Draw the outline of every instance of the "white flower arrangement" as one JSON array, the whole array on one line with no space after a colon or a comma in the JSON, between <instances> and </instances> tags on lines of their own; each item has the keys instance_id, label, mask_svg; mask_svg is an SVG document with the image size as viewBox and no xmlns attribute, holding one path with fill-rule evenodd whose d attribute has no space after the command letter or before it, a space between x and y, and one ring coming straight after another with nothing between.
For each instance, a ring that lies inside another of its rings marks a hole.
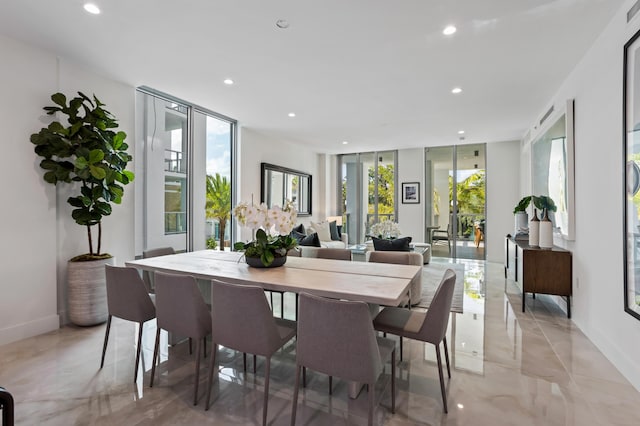
<instances>
[{"instance_id":1,"label":"white flower arrangement","mask_svg":"<svg viewBox=\"0 0 640 426\"><path fill-rule=\"evenodd\" d=\"M295 225L297 217L297 212L292 203L288 201L283 208L275 206L270 209L265 203L255 206L242 202L234 208L233 213L241 225L257 231L253 241L245 242L237 242L234 246L235 250L244 252L247 258L260 258L264 266L270 266L276 257L286 257L288 250L296 247L298 241L289 235Z\"/></svg>"},{"instance_id":2,"label":"white flower arrangement","mask_svg":"<svg viewBox=\"0 0 640 426\"><path fill-rule=\"evenodd\" d=\"M270 209L264 202L256 206L243 202L239 203L233 210L234 215L242 226L252 229L263 229L268 236L287 235L293 230L297 217L297 212L292 203L288 200L284 207L275 206Z\"/></svg>"},{"instance_id":3,"label":"white flower arrangement","mask_svg":"<svg viewBox=\"0 0 640 426\"><path fill-rule=\"evenodd\" d=\"M377 237L382 238L397 238L401 233L399 225L395 222L386 219L383 221L375 224L371 226L370 230L370 234Z\"/></svg>"}]
</instances>

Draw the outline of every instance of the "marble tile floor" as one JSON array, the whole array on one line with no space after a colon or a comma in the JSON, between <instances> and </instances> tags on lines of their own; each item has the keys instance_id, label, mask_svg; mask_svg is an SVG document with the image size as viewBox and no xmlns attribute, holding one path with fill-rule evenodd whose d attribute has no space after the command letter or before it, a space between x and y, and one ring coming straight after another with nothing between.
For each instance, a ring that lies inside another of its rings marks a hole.
<instances>
[{"instance_id":1,"label":"marble tile floor","mask_svg":"<svg viewBox=\"0 0 640 426\"><path fill-rule=\"evenodd\" d=\"M376 424L397 425L638 425L640 395L548 297L527 298L527 312L521 313L521 297L513 282L505 282L501 264L465 261L465 314L453 314L448 332L452 361L452 378L446 382L450 414L443 414L434 350L431 345L405 339L405 360L398 364L396 414L390 414L390 368L388 364L375 389L380 404L375 413ZM72 326L0 347L0 385L12 392L16 401L16 423L20 425L206 425L260 425L264 384L262 359L258 358L257 374L243 372L241 354L221 348L217 370L220 375L213 388L213 404L209 411L204 410L208 357L201 367L200 399L197 407L192 404L194 356L189 354L187 343L168 347L164 341L159 375L153 388L148 387L155 326L153 320L145 325L144 358L137 384L133 384L135 324L114 319L104 369L99 368L105 325L83 328ZM297 425L366 424L367 396L364 390L356 400L348 399L346 382L334 380L333 396L328 395L327 376L310 372L307 387L300 393ZM294 376L295 346L293 341L274 356L269 401L269 425L286 425L290 423ZM290 310L290 299L285 300L285 311Z\"/></svg>"}]
</instances>

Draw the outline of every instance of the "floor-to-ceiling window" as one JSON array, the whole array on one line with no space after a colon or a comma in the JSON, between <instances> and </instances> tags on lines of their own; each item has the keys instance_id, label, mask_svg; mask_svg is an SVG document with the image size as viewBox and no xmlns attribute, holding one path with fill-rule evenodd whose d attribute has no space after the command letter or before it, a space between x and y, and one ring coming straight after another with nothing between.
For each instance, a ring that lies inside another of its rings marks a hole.
<instances>
[{"instance_id":1,"label":"floor-to-ceiling window","mask_svg":"<svg viewBox=\"0 0 640 426\"><path fill-rule=\"evenodd\" d=\"M397 180L396 170L397 168L396 151L386 151L341 155L339 159L340 177L339 182L339 201L343 216L344 230L349 236L349 244L358 244L364 242L371 226L376 223L385 220L395 221L397 216L396 196Z\"/></svg>"},{"instance_id":2,"label":"floor-to-ceiling window","mask_svg":"<svg viewBox=\"0 0 640 426\"><path fill-rule=\"evenodd\" d=\"M137 214L137 219L143 231L137 236L142 240L136 243L136 251L165 246L170 246L179 251L189 251L207 248L228 249L231 244L230 214L232 205L232 154L235 141L235 121L221 115L147 88L140 88L136 94L138 111L137 136L140 140L136 148L136 157L142 159L143 167L137 169L138 188L142 188L142 202Z\"/></svg>"},{"instance_id":3,"label":"floor-to-ceiling window","mask_svg":"<svg viewBox=\"0 0 640 426\"><path fill-rule=\"evenodd\" d=\"M475 259L485 259L485 194L486 188L485 165L485 144L471 144L466 145L426 148L425 156L426 162L425 166L426 198L425 208L426 228L425 238L432 243L432 255L444 257Z\"/></svg>"}]
</instances>

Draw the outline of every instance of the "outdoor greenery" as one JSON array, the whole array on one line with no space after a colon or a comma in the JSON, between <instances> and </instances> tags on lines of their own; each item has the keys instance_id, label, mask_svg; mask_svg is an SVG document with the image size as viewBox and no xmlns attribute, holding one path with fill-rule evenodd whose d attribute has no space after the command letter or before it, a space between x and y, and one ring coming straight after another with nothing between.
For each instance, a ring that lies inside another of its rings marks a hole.
<instances>
[{"instance_id":1,"label":"outdoor greenery","mask_svg":"<svg viewBox=\"0 0 640 426\"><path fill-rule=\"evenodd\" d=\"M374 206L376 201L375 196L375 185L378 184L378 195L377 199L378 207L378 215L394 214L395 210L395 182L394 178L395 174L394 167L391 163L390 165L379 165L377 183L375 177L375 167L369 167L368 172L368 214L374 214Z\"/></svg>"},{"instance_id":2,"label":"outdoor greenery","mask_svg":"<svg viewBox=\"0 0 640 426\"><path fill-rule=\"evenodd\" d=\"M485 170L481 169L456 184L456 194L459 225L457 229L460 234L466 237L470 235L474 226L474 222L484 215L486 190ZM449 200L453 200L453 176L449 176Z\"/></svg>"},{"instance_id":3,"label":"outdoor greenery","mask_svg":"<svg viewBox=\"0 0 640 426\"><path fill-rule=\"evenodd\" d=\"M39 164L45 171L43 178L47 182L56 186L59 182L70 183L77 183L78 195L70 197L66 200L74 209L71 215L78 225L86 226L89 246L89 254L74 257L71 261L100 259L111 257L108 253L101 254L102 218L112 213L111 203L121 204L124 187L134 179L134 174L124 169L133 158L126 151L129 146L125 143L126 133L113 131L119 126L115 118L94 95L92 99L79 91L77 96L70 100L68 105L66 96L60 92L50 96L55 105L43 107L49 116L55 114L65 118L66 124L56 120L30 137L36 154L44 158ZM94 251L92 228L98 224L97 250Z\"/></svg>"},{"instance_id":4,"label":"outdoor greenery","mask_svg":"<svg viewBox=\"0 0 640 426\"><path fill-rule=\"evenodd\" d=\"M206 202L205 206L207 219L216 219L219 224L219 248L224 251L224 239L227 222L230 218L232 205L231 200L231 185L227 177L223 177L217 172L215 176L207 175L206 182Z\"/></svg>"}]
</instances>

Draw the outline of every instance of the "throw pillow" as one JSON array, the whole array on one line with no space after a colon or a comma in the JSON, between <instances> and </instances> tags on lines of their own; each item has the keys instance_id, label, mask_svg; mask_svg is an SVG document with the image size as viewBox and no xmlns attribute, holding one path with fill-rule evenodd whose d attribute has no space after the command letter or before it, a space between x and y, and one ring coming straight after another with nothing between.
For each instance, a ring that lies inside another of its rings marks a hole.
<instances>
[{"instance_id":1,"label":"throw pillow","mask_svg":"<svg viewBox=\"0 0 640 426\"><path fill-rule=\"evenodd\" d=\"M295 227L294 227L292 231L295 231L301 234L306 235L306 233L304 225L302 223Z\"/></svg>"},{"instance_id":2,"label":"throw pillow","mask_svg":"<svg viewBox=\"0 0 640 426\"><path fill-rule=\"evenodd\" d=\"M294 227L294 230L291 231L290 236L296 240L299 246L300 244L301 246L301 242L307 237L306 234L298 232Z\"/></svg>"},{"instance_id":3,"label":"throw pillow","mask_svg":"<svg viewBox=\"0 0 640 426\"><path fill-rule=\"evenodd\" d=\"M385 239L381 239L374 237L372 238L374 247L375 251L410 251L409 243L411 242L412 237L405 237L391 240Z\"/></svg>"},{"instance_id":4,"label":"throw pillow","mask_svg":"<svg viewBox=\"0 0 640 426\"><path fill-rule=\"evenodd\" d=\"M336 241L341 241L341 236L337 226L336 221L331 221L333 222L329 222L330 230L331 240Z\"/></svg>"},{"instance_id":5,"label":"throw pillow","mask_svg":"<svg viewBox=\"0 0 640 426\"><path fill-rule=\"evenodd\" d=\"M317 233L320 241L331 241L331 235L330 230L329 223L325 221L326 222L314 223L316 222L311 222L311 227L315 233Z\"/></svg>"},{"instance_id":6,"label":"throw pillow","mask_svg":"<svg viewBox=\"0 0 640 426\"><path fill-rule=\"evenodd\" d=\"M300 246L310 246L321 247L320 240L317 233L313 233L309 235L304 237L299 243Z\"/></svg>"}]
</instances>

